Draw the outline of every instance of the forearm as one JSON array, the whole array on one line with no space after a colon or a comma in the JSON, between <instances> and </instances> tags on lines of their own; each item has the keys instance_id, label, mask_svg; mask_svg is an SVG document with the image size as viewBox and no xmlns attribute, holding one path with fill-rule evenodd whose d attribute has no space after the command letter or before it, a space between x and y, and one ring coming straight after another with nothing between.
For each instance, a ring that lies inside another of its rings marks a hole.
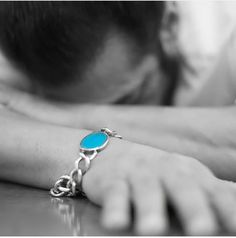
<instances>
[{"instance_id":1,"label":"forearm","mask_svg":"<svg viewBox=\"0 0 236 238\"><path fill-rule=\"evenodd\" d=\"M31 120L24 117L8 111L4 109L0 109L0 132L1 136L0 145L0 179L48 189L62 175L69 172L73 167L74 162L78 155L79 142L88 131L73 129L60 126L56 126Z\"/></svg>"},{"instance_id":2,"label":"forearm","mask_svg":"<svg viewBox=\"0 0 236 238\"><path fill-rule=\"evenodd\" d=\"M101 108L100 114L103 119L99 121L99 119L92 117L95 120L93 124L99 123L116 129L123 134L125 138L131 141L149 145L172 152L176 152L196 158L208 166L219 177L236 181L236 108L232 107L224 108L178 108L131 106L106 106Z\"/></svg>"},{"instance_id":3,"label":"forearm","mask_svg":"<svg viewBox=\"0 0 236 238\"><path fill-rule=\"evenodd\" d=\"M4 89L1 100L10 109L41 121L45 121L48 123L62 125L70 127L96 130L103 126L107 126L120 132L124 137L132 141L149 145L169 151L176 152L195 157L205 164L220 177L230 179L236 180L235 152L236 124L235 118L236 114L236 109L233 107L201 109L202 108L170 108L151 106L138 106L90 105L86 104L76 105L54 105L48 102L43 101L31 95L23 95L19 92L15 94Z\"/></svg>"}]
</instances>

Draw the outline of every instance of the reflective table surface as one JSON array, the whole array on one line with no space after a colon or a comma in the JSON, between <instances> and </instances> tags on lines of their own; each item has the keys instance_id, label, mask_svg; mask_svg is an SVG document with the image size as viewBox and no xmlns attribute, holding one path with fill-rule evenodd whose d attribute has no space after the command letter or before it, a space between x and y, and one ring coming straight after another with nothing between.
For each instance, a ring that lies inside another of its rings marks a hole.
<instances>
[{"instance_id":1,"label":"reflective table surface","mask_svg":"<svg viewBox=\"0 0 236 238\"><path fill-rule=\"evenodd\" d=\"M66 235L64 236L76 235L80 236L85 235L108 235L112 236L123 235L135 235L132 228L122 232L108 231L102 228L99 221L101 209L91 203L86 199L64 198L52 198L47 191L13 184L0 182L0 235L14 235L12 236L22 235L26 236L29 235L34 236L39 235L43 236L58 235ZM183 235L183 234L174 216L171 216L171 228L167 235Z\"/></svg>"}]
</instances>

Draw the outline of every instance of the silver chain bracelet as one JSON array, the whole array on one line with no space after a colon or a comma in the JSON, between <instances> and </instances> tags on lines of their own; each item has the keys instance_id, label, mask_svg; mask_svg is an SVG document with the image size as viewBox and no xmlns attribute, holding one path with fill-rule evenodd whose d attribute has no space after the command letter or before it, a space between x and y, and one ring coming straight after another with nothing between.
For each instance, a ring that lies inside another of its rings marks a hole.
<instances>
[{"instance_id":1,"label":"silver chain bracelet","mask_svg":"<svg viewBox=\"0 0 236 238\"><path fill-rule=\"evenodd\" d=\"M82 180L85 173L89 170L91 162L97 155L101 151L108 145L109 141L109 137L113 137L121 139L123 138L115 132L107 128L102 128L100 131L91 133L83 138L80 143L80 147L79 156L77 160L76 158L75 164L75 168L71 171L69 175L64 175L59 178L56 182L53 188L50 189L50 194L55 197L69 196L86 195L82 191Z\"/></svg>"}]
</instances>

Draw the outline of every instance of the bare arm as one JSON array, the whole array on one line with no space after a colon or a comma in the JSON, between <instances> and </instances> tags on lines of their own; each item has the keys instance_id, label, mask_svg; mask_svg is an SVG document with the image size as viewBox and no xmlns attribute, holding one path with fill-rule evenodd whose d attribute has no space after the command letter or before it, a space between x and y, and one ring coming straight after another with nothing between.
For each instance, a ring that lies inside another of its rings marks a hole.
<instances>
[{"instance_id":1,"label":"bare arm","mask_svg":"<svg viewBox=\"0 0 236 238\"><path fill-rule=\"evenodd\" d=\"M134 106L110 106L102 108L96 109L97 115L106 115L92 121L89 127L95 127L96 123L110 126L121 131L128 140L159 148L171 152L175 152L196 158L205 164L218 176L225 179L236 180L236 110L235 106L218 108L184 108L162 107ZM91 118L96 118L95 116Z\"/></svg>"},{"instance_id":2,"label":"bare arm","mask_svg":"<svg viewBox=\"0 0 236 238\"><path fill-rule=\"evenodd\" d=\"M0 144L0 179L24 184L47 189L52 186L55 181L63 174L67 172L73 167L73 163L78 154L78 145L80 140L86 133L86 131L67 128L31 120L25 117L8 111L4 109L0 109L0 131L1 137Z\"/></svg>"},{"instance_id":3,"label":"bare arm","mask_svg":"<svg viewBox=\"0 0 236 238\"><path fill-rule=\"evenodd\" d=\"M225 179L236 181L236 164L235 160L236 136L236 123L235 119L236 113L236 108L232 106L217 108L179 108L167 107L145 106L85 105L77 105L55 104L44 101L34 96L7 88L0 89L0 102L6 104L8 108L36 119L49 123L67 126L76 128L97 129L103 126L109 126L118 130L129 140L166 150L172 152L176 152L196 158L205 164L218 176Z\"/></svg>"},{"instance_id":4,"label":"bare arm","mask_svg":"<svg viewBox=\"0 0 236 238\"><path fill-rule=\"evenodd\" d=\"M0 93L0 101L5 102L10 109L39 120L49 123L67 126L77 128L82 128L94 130L104 126L110 127L120 131L128 140L142 144L144 144L171 152L175 152L196 158L207 166L220 178L236 181L236 108L232 106L217 108L184 108L144 106L86 105L75 106L67 105L54 105L27 94L21 94L13 92L4 91L8 93Z\"/></svg>"},{"instance_id":5,"label":"bare arm","mask_svg":"<svg viewBox=\"0 0 236 238\"><path fill-rule=\"evenodd\" d=\"M84 175L83 188L90 200L102 206L102 224L108 228L121 229L126 227L131 223L130 208L130 201L135 206L135 229L138 234L163 234L168 227L168 215L166 211L166 198L170 201L176 211L187 234L193 235L200 234L214 234L218 228L216 217L220 219L228 231L235 231L235 221L236 209L234 196L235 184L219 180L213 176L210 170L193 158L167 152L151 147L117 139L113 139L105 150L99 153L97 158L93 160L90 170ZM86 135L88 131L40 122L12 112L2 108L0 112L0 179L47 189L51 187L62 174L67 174L72 169L74 160L78 155L79 141ZM123 128L124 136L128 136L127 128ZM214 211L209 207L214 206Z\"/></svg>"}]
</instances>

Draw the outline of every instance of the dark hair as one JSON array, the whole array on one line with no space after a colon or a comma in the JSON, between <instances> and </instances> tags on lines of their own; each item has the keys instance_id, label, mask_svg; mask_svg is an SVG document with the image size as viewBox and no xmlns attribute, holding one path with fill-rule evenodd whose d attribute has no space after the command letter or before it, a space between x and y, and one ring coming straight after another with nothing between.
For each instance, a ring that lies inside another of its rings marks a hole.
<instances>
[{"instance_id":1,"label":"dark hair","mask_svg":"<svg viewBox=\"0 0 236 238\"><path fill-rule=\"evenodd\" d=\"M0 2L0 46L10 60L14 62L22 69L34 79L48 86L60 86L73 80L74 76L82 73L88 64L96 54L97 50L101 47L107 32L113 27L123 31L135 39L138 45L146 50L150 42L155 42L164 7L162 2L66 2L33 2Z\"/></svg>"}]
</instances>

